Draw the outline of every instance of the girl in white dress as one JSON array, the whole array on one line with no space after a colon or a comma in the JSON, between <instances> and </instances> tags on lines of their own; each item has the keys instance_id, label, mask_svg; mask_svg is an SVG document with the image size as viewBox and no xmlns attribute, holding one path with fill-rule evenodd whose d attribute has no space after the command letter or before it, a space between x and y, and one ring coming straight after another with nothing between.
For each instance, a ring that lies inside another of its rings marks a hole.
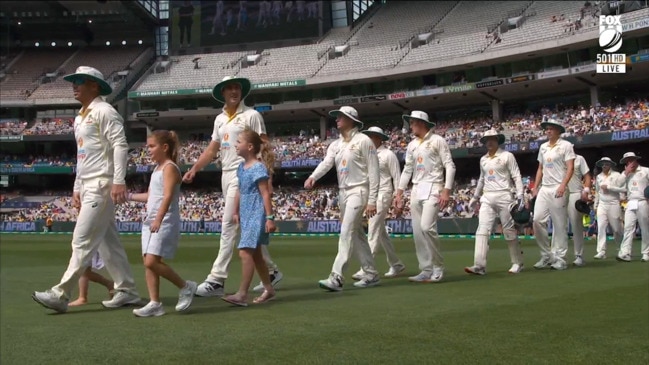
<instances>
[{"instance_id":1,"label":"girl in white dress","mask_svg":"<svg viewBox=\"0 0 649 365\"><path fill-rule=\"evenodd\" d=\"M159 291L160 277L167 279L180 289L176 311L184 311L189 309L197 287L196 282L184 280L170 267L162 259L172 259L178 246L180 235L179 195L181 179L180 171L177 165L179 142L176 133L172 131L159 130L152 133L147 140L147 146L150 157L156 166L150 180L147 193L129 194L129 200L147 203L146 217L142 225L142 251L147 285L151 301L144 307L132 310L134 314L139 317L161 316L165 313L159 298Z\"/></svg>"},{"instance_id":2,"label":"girl in white dress","mask_svg":"<svg viewBox=\"0 0 649 365\"><path fill-rule=\"evenodd\" d=\"M106 287L109 293L109 298L112 298L114 294L114 282L94 270L100 270L104 267L104 263L97 251L93 258L91 267L88 267L84 273L79 279L79 297L75 300L69 303L68 306L79 306L87 304L88 300L88 289L90 281L98 283Z\"/></svg>"}]
</instances>

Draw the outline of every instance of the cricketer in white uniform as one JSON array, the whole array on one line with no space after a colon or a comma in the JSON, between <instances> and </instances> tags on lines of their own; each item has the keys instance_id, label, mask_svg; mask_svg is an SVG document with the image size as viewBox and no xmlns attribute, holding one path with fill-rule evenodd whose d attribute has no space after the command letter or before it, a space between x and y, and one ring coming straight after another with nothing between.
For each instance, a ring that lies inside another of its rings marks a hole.
<instances>
[{"instance_id":1,"label":"cricketer in white uniform","mask_svg":"<svg viewBox=\"0 0 649 365\"><path fill-rule=\"evenodd\" d=\"M370 248L373 256L376 256L380 244L383 247L390 269L383 275L388 278L393 278L405 270L405 266L398 257L385 226L387 216L392 205L393 196L398 184L400 173L400 167L398 159L395 153L382 144L390 138L380 127L371 127L361 132L369 136L377 150L377 155L379 163L379 172L380 178L377 203L377 214L369 219L368 230L368 239ZM360 280L365 275L361 269L351 277L355 280Z\"/></svg>"},{"instance_id":2,"label":"cricketer in white uniform","mask_svg":"<svg viewBox=\"0 0 649 365\"><path fill-rule=\"evenodd\" d=\"M568 215L572 233L572 238L574 246L574 254L575 258L573 262L574 266L582 266L585 264L583 258L584 235L583 218L583 213L579 212L575 207L576 202L579 200L587 201L591 188L591 181L590 170L585 159L581 155L575 154L574 167L574 172L568 186L569 194L568 207ZM553 235L553 240L557 237Z\"/></svg>"},{"instance_id":3,"label":"cricketer in white uniform","mask_svg":"<svg viewBox=\"0 0 649 365\"><path fill-rule=\"evenodd\" d=\"M403 192L412 180L411 205L412 226L417 258L421 272L415 276L409 277L409 281L416 282L438 282L442 280L444 275L444 263L440 245L441 243L437 229L438 213L448 204L456 170L452 158L450 149L445 139L433 132L432 128L436 125L429 120L428 114L422 111L412 111L410 115L402 115L403 120L409 123L415 137L407 147L405 165L399 181L397 193L395 199L396 210L399 215L403 207Z\"/></svg>"},{"instance_id":4,"label":"cricketer in white uniform","mask_svg":"<svg viewBox=\"0 0 649 365\"><path fill-rule=\"evenodd\" d=\"M649 262L649 203L643 193L649 184L649 168L639 165L639 160L641 157L632 152L626 152L619 163L626 166L623 174L626 185L627 202L624 219L624 234L619 252L617 256L617 261L627 262L631 261L632 243L635 233L636 227L636 223L640 226L641 236L641 250L643 262Z\"/></svg>"},{"instance_id":5,"label":"cricketer in white uniform","mask_svg":"<svg viewBox=\"0 0 649 365\"><path fill-rule=\"evenodd\" d=\"M553 119L549 119L541 124L549 140L541 145L538 155L538 166L533 193L536 197L533 218L533 227L536 240L541 252L541 259L533 266L538 269L549 267L558 270L566 269L567 265L565 261L568 245L568 215L567 211L568 197L568 184L573 174L575 154L571 143L560 138L565 129L559 122ZM552 218L553 230L553 238L551 247L548 228L548 218Z\"/></svg>"},{"instance_id":6,"label":"cricketer in white uniform","mask_svg":"<svg viewBox=\"0 0 649 365\"><path fill-rule=\"evenodd\" d=\"M375 145L368 136L358 131L364 126L358 118L358 112L352 107L344 106L328 113L336 119L337 126L341 134L340 138L330 144L325 157L305 182L305 188L309 189L335 165L337 173L339 188L339 206L341 214L341 228L338 246L338 253L336 257L329 278L319 281L320 288L332 291L341 291L344 283L343 274L354 249L360 263L365 276L353 284L357 287L364 288L377 285L380 280L368 242L362 226L363 210L370 219L376 214L376 208L379 184L379 165Z\"/></svg>"},{"instance_id":7,"label":"cricketer in white uniform","mask_svg":"<svg viewBox=\"0 0 649 365\"><path fill-rule=\"evenodd\" d=\"M183 178L183 182L192 183L196 173L212 162L219 151L222 168L222 175L221 179L224 204L219 251L209 275L198 287L196 295L205 297L212 296L223 296L223 285L228 276L228 271L234 249L239 242L239 226L233 220L235 209L235 199L238 188L237 168L243 160L236 152L235 146L239 133L246 129L250 129L258 133L267 144L266 128L261 114L252 108L247 107L243 101L250 91L251 87L250 81L245 78L226 77L215 86L212 93L214 99L224 104L223 111L216 117L211 142L190 170L186 172ZM274 286L281 280L282 275L270 258L268 252L263 252L268 266L274 270L271 280Z\"/></svg>"},{"instance_id":8,"label":"cricketer in white uniform","mask_svg":"<svg viewBox=\"0 0 649 365\"><path fill-rule=\"evenodd\" d=\"M64 77L66 81L72 82L75 99L81 102L82 107L74 123L74 131L77 144L77 155L76 176L73 192L73 205L80 209L72 239L72 253L68 267L59 284L44 292L33 292L33 299L47 308L63 313L67 311L70 294L77 284L77 280L92 263L93 258L97 252L104 260L104 264L115 284L116 293L111 300L103 301L102 306L113 308L140 302L126 253L120 241L115 221L115 204L120 204L126 201L126 192L125 179L128 155L128 146L124 131L123 119L115 109L99 95L110 95L112 90L99 71L89 66L80 66L75 73Z\"/></svg>"},{"instance_id":9,"label":"cricketer in white uniform","mask_svg":"<svg viewBox=\"0 0 649 365\"><path fill-rule=\"evenodd\" d=\"M608 157L604 157L596 162L596 166L602 169L602 172L597 175L595 183L596 194L595 195L594 206L598 226L597 231L597 252L594 259L606 259L606 250L607 228L610 224L616 246L618 248L622 241L622 232L621 208L620 193L626 192L624 176L612 169L617 164Z\"/></svg>"},{"instance_id":10,"label":"cricketer in white uniform","mask_svg":"<svg viewBox=\"0 0 649 365\"><path fill-rule=\"evenodd\" d=\"M522 209L525 203L524 198L523 185L520 170L513 154L500 148L505 141L505 136L492 129L486 132L480 140L486 146L488 151L480 160L480 175L474 195L468 204L472 208L480 201L479 220L475 241L474 265L470 267L465 267L465 272L478 275L486 275L487 254L489 249L489 242L497 216L501 222L503 234L508 245L512 265L508 272L514 274L521 272L523 268L523 258L516 228L511 213L512 205L516 204L517 209ZM514 200L511 191L515 186L516 200Z\"/></svg>"}]
</instances>

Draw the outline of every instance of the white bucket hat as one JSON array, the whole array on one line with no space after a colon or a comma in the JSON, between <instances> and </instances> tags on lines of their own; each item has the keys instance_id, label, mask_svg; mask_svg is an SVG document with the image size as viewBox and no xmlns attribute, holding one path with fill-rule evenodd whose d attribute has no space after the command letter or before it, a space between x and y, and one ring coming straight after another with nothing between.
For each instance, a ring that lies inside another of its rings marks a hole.
<instances>
[{"instance_id":1,"label":"white bucket hat","mask_svg":"<svg viewBox=\"0 0 649 365\"><path fill-rule=\"evenodd\" d=\"M436 125L435 123L430 121L427 113L422 111L411 111L411 115L402 115L402 119L406 122L410 123L410 119L415 119L420 120L426 122L429 126L433 127Z\"/></svg>"},{"instance_id":2,"label":"white bucket hat","mask_svg":"<svg viewBox=\"0 0 649 365\"><path fill-rule=\"evenodd\" d=\"M504 135L499 133L494 129L489 129L491 130L486 131L480 139L480 143L485 144L488 137L497 137L498 142L499 146L505 142L505 137Z\"/></svg>"},{"instance_id":3,"label":"white bucket hat","mask_svg":"<svg viewBox=\"0 0 649 365\"><path fill-rule=\"evenodd\" d=\"M603 165L608 164L612 166L616 166L616 163L608 157L604 157L602 158L596 162L596 166L601 168Z\"/></svg>"},{"instance_id":4,"label":"white bucket hat","mask_svg":"<svg viewBox=\"0 0 649 365\"><path fill-rule=\"evenodd\" d=\"M359 128L362 129L364 125L363 122L358 119L358 113L356 109L350 106L343 106L339 108L340 109L330 111L329 114L332 117L337 118L339 114L342 114L346 116L352 120L359 125Z\"/></svg>"},{"instance_id":5,"label":"white bucket hat","mask_svg":"<svg viewBox=\"0 0 649 365\"><path fill-rule=\"evenodd\" d=\"M620 161L620 164L625 165L628 159L637 159L635 160L641 159L641 157L636 155L634 152L628 152L626 153L625 153Z\"/></svg>"},{"instance_id":6,"label":"white bucket hat","mask_svg":"<svg viewBox=\"0 0 649 365\"><path fill-rule=\"evenodd\" d=\"M362 131L362 132L367 135L378 135L383 141L387 141L389 138L389 136L385 134L383 130L379 127L374 126Z\"/></svg>"},{"instance_id":7,"label":"white bucket hat","mask_svg":"<svg viewBox=\"0 0 649 365\"><path fill-rule=\"evenodd\" d=\"M70 82L74 82L77 80L84 80L84 81L88 79L95 82L99 84L100 90L100 95L104 96L112 94L112 89L110 85L105 81L102 73L96 69L92 67L86 66L79 66L74 74L69 74L63 77L64 80Z\"/></svg>"},{"instance_id":8,"label":"white bucket hat","mask_svg":"<svg viewBox=\"0 0 649 365\"><path fill-rule=\"evenodd\" d=\"M561 133L565 133L565 128L560 121L556 120L557 119L550 118L550 119L543 121L540 126L544 130L549 126L555 126L559 128Z\"/></svg>"},{"instance_id":9,"label":"white bucket hat","mask_svg":"<svg viewBox=\"0 0 649 365\"><path fill-rule=\"evenodd\" d=\"M250 80L246 78L230 76L226 76L213 88L212 95L214 99L222 103L225 103L225 100L223 100L222 91L224 87L228 84L233 83L237 83L241 85L241 100L246 98L250 92L251 88L251 84Z\"/></svg>"}]
</instances>

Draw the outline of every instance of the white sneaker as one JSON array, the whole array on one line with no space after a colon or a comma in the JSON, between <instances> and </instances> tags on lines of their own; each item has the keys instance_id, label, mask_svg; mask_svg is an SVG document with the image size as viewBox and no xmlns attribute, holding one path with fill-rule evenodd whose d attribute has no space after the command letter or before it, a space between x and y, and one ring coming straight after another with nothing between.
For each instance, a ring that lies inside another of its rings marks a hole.
<instances>
[{"instance_id":1,"label":"white sneaker","mask_svg":"<svg viewBox=\"0 0 649 365\"><path fill-rule=\"evenodd\" d=\"M102 305L107 308L117 308L128 305L136 305L141 303L141 298L138 296L127 292L121 291L116 291L116 292L112 299L108 300L102 301Z\"/></svg>"},{"instance_id":2,"label":"white sneaker","mask_svg":"<svg viewBox=\"0 0 649 365\"><path fill-rule=\"evenodd\" d=\"M191 306L192 302L197 290L197 284L192 281L186 281L185 287L179 291L179 299L175 308L175 310L181 312L187 310Z\"/></svg>"},{"instance_id":3,"label":"white sneaker","mask_svg":"<svg viewBox=\"0 0 649 365\"><path fill-rule=\"evenodd\" d=\"M512 274L517 274L523 271L524 264L513 264L511 268L507 271Z\"/></svg>"},{"instance_id":4,"label":"white sneaker","mask_svg":"<svg viewBox=\"0 0 649 365\"><path fill-rule=\"evenodd\" d=\"M392 278L396 277L405 270L405 266L403 265L396 265L392 267L391 267L388 272L384 274L384 277L388 278Z\"/></svg>"},{"instance_id":5,"label":"white sneaker","mask_svg":"<svg viewBox=\"0 0 649 365\"><path fill-rule=\"evenodd\" d=\"M467 273L477 275L484 275L487 273L486 272L485 268L478 266L474 266L476 265L469 267L465 267L464 270Z\"/></svg>"},{"instance_id":6,"label":"white sneaker","mask_svg":"<svg viewBox=\"0 0 649 365\"><path fill-rule=\"evenodd\" d=\"M224 295L224 291L223 284L216 282L212 282L206 281L198 285L195 295L201 297L221 297Z\"/></svg>"},{"instance_id":7,"label":"white sneaker","mask_svg":"<svg viewBox=\"0 0 649 365\"><path fill-rule=\"evenodd\" d=\"M631 260L631 255L624 255L620 256L619 253L616 257L616 260L622 262L630 262Z\"/></svg>"},{"instance_id":8,"label":"white sneaker","mask_svg":"<svg viewBox=\"0 0 649 365\"><path fill-rule=\"evenodd\" d=\"M361 268L360 270L353 274L352 277L353 280L360 280L364 278L365 277L365 273Z\"/></svg>"},{"instance_id":9,"label":"white sneaker","mask_svg":"<svg viewBox=\"0 0 649 365\"><path fill-rule=\"evenodd\" d=\"M330 277L324 280L320 280L319 283L320 288L322 288L331 291L342 291L343 287L344 280L341 276L331 272Z\"/></svg>"},{"instance_id":10,"label":"white sneaker","mask_svg":"<svg viewBox=\"0 0 649 365\"><path fill-rule=\"evenodd\" d=\"M597 253L594 257L594 259L598 260L605 259L606 259L606 254L604 252L601 252Z\"/></svg>"},{"instance_id":11,"label":"white sneaker","mask_svg":"<svg viewBox=\"0 0 649 365\"><path fill-rule=\"evenodd\" d=\"M644 262L649 262L649 254L643 254L641 261Z\"/></svg>"},{"instance_id":12,"label":"white sneaker","mask_svg":"<svg viewBox=\"0 0 649 365\"><path fill-rule=\"evenodd\" d=\"M409 281L414 282L428 283L431 282L431 278L432 274L431 272L423 271L416 276L412 276L408 278Z\"/></svg>"},{"instance_id":13,"label":"white sneaker","mask_svg":"<svg viewBox=\"0 0 649 365\"><path fill-rule=\"evenodd\" d=\"M585 264L585 263L581 255L577 255L579 256L576 256L574 262L573 260L573 265L580 267L584 266Z\"/></svg>"},{"instance_id":14,"label":"white sneaker","mask_svg":"<svg viewBox=\"0 0 649 365\"><path fill-rule=\"evenodd\" d=\"M372 277L366 276L361 279L361 280L357 281L353 284L355 287L362 288L366 288L375 286L379 285L380 281L380 280L377 274L376 276Z\"/></svg>"},{"instance_id":15,"label":"white sneaker","mask_svg":"<svg viewBox=\"0 0 649 365\"><path fill-rule=\"evenodd\" d=\"M271 285L274 287L283 279L283 275L282 272L278 271L274 271L274 272L270 274ZM263 283L260 282L258 285L253 288L253 291L258 292L263 292L264 288Z\"/></svg>"},{"instance_id":16,"label":"white sneaker","mask_svg":"<svg viewBox=\"0 0 649 365\"><path fill-rule=\"evenodd\" d=\"M550 259L546 257L542 257L538 262L534 264L534 268L537 269L542 269L550 267L551 265Z\"/></svg>"},{"instance_id":17,"label":"white sneaker","mask_svg":"<svg viewBox=\"0 0 649 365\"><path fill-rule=\"evenodd\" d=\"M46 308L51 309L59 313L63 313L67 312L68 306L68 299L58 297L52 290L48 290L43 292L33 292L32 299Z\"/></svg>"},{"instance_id":18,"label":"white sneaker","mask_svg":"<svg viewBox=\"0 0 649 365\"><path fill-rule=\"evenodd\" d=\"M164 309L161 303L157 303L149 302L146 306L137 309L133 309L133 314L138 317L156 317L164 315L165 313Z\"/></svg>"},{"instance_id":19,"label":"white sneaker","mask_svg":"<svg viewBox=\"0 0 649 365\"><path fill-rule=\"evenodd\" d=\"M444 270L441 268L434 268L433 273L430 278L431 282L441 282L444 276Z\"/></svg>"},{"instance_id":20,"label":"white sneaker","mask_svg":"<svg viewBox=\"0 0 649 365\"><path fill-rule=\"evenodd\" d=\"M567 269L568 266L567 265L565 261L561 259L556 259L554 263L551 265L551 269L555 270L559 270L559 271Z\"/></svg>"}]
</instances>

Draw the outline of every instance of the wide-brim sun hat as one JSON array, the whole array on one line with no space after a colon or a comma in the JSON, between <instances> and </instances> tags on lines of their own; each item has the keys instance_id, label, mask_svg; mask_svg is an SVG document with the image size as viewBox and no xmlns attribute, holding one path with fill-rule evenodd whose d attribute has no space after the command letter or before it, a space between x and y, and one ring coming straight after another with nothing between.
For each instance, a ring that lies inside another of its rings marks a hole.
<instances>
[{"instance_id":1,"label":"wide-brim sun hat","mask_svg":"<svg viewBox=\"0 0 649 365\"><path fill-rule=\"evenodd\" d=\"M212 93L213 98L221 103L225 103L222 93L224 87L231 83L236 83L240 84L241 88L241 100L243 100L247 97L250 92L251 88L251 83L249 79L241 77L226 76L218 84L214 86Z\"/></svg>"},{"instance_id":2,"label":"wide-brim sun hat","mask_svg":"<svg viewBox=\"0 0 649 365\"><path fill-rule=\"evenodd\" d=\"M616 163L608 157L604 157L602 158L596 162L596 166L601 168L603 165L608 164L612 166L616 166Z\"/></svg>"},{"instance_id":3,"label":"wide-brim sun hat","mask_svg":"<svg viewBox=\"0 0 649 365\"><path fill-rule=\"evenodd\" d=\"M431 122L427 113L422 111L418 111L414 110L416 111L411 111L411 115L402 115L402 118L404 122L410 123L411 119L415 119L423 121L432 127L436 125L434 122Z\"/></svg>"},{"instance_id":4,"label":"wide-brim sun hat","mask_svg":"<svg viewBox=\"0 0 649 365\"><path fill-rule=\"evenodd\" d=\"M360 129L362 129L364 125L363 122L358 119L358 113L356 109L350 106L343 106L339 108L340 109L330 111L329 114L331 117L336 118L341 114L345 115L347 117L352 120L357 124L358 124Z\"/></svg>"},{"instance_id":5,"label":"wide-brim sun hat","mask_svg":"<svg viewBox=\"0 0 649 365\"><path fill-rule=\"evenodd\" d=\"M69 74L63 77L64 80L70 82L74 82L77 80L90 80L98 83L100 91L100 95L104 96L109 95L113 92L112 87L105 81L102 73L98 70L92 67L86 66L79 66L76 70L74 74Z\"/></svg>"},{"instance_id":6,"label":"wide-brim sun hat","mask_svg":"<svg viewBox=\"0 0 649 365\"><path fill-rule=\"evenodd\" d=\"M543 130L544 130L549 126L555 126L559 128L561 132L561 133L565 133L565 128L561 122L555 119L551 119L553 118L543 121L540 125Z\"/></svg>"},{"instance_id":7,"label":"wide-brim sun hat","mask_svg":"<svg viewBox=\"0 0 649 365\"><path fill-rule=\"evenodd\" d=\"M505 136L504 135L499 133L495 130L493 129L489 129L491 130L486 131L480 139L480 143L485 144L487 139L487 138L496 137L497 137L498 143L500 145L504 144L505 140Z\"/></svg>"},{"instance_id":8,"label":"wide-brim sun hat","mask_svg":"<svg viewBox=\"0 0 649 365\"><path fill-rule=\"evenodd\" d=\"M626 153L625 153L620 161L620 164L625 165L628 159L635 159L637 160L642 158L633 152L628 152Z\"/></svg>"},{"instance_id":9,"label":"wide-brim sun hat","mask_svg":"<svg viewBox=\"0 0 649 365\"><path fill-rule=\"evenodd\" d=\"M383 130L379 127L375 126L371 127L366 130L362 131L365 134L369 136L370 135L376 135L380 137L383 141L387 141L389 138L389 136L385 134Z\"/></svg>"}]
</instances>

